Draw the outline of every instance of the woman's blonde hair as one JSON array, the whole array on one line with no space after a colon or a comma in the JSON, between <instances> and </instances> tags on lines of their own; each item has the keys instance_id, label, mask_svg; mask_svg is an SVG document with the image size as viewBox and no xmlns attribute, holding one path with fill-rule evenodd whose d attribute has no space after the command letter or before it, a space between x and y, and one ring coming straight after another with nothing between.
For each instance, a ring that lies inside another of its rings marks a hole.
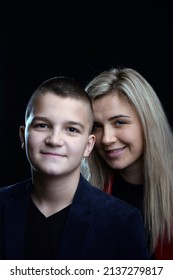
<instances>
[{"instance_id":1,"label":"woman's blonde hair","mask_svg":"<svg viewBox=\"0 0 173 280\"><path fill-rule=\"evenodd\" d=\"M168 240L170 240L173 234L172 226L173 214L173 138L172 131L160 101L154 90L144 77L143 77L135 70L128 68L122 68L118 69L114 68L107 71L102 72L90 82L88 84L85 89L92 100L99 98L99 97L116 91L117 93L126 97L130 103L135 109L141 122L143 131L144 139L144 205L143 203L144 219L145 225L149 232L151 241L151 251L153 252L159 238L163 240L165 233ZM106 163L99 155L95 147L88 160L88 173L90 182L103 190L108 181L112 171L110 167Z\"/></svg>"}]
</instances>

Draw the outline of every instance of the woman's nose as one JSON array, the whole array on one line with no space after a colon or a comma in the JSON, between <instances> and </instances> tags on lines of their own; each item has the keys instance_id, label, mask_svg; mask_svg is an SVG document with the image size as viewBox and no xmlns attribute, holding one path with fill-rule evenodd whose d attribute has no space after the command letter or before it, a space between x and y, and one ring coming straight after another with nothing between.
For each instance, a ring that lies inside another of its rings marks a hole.
<instances>
[{"instance_id":1,"label":"woman's nose","mask_svg":"<svg viewBox=\"0 0 173 280\"><path fill-rule=\"evenodd\" d=\"M116 134L114 130L115 129L104 129L102 139L102 143L105 145L109 145L115 142L116 142L117 139Z\"/></svg>"}]
</instances>

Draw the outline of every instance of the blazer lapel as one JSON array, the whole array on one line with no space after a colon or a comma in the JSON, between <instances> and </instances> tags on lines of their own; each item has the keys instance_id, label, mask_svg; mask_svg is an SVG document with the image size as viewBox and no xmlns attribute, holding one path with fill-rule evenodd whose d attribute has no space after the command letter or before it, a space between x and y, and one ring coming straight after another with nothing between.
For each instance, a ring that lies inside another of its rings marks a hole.
<instances>
[{"instance_id":1,"label":"blazer lapel","mask_svg":"<svg viewBox=\"0 0 173 280\"><path fill-rule=\"evenodd\" d=\"M84 178L81 178L77 189L71 206L67 220L62 239L58 255L58 259L80 259L80 256L83 245L87 232L88 229L90 225L90 213L92 212L90 202L91 202L89 193L91 193L87 190L89 189L88 185L86 186L85 186L87 183ZM87 210L90 209L90 211Z\"/></svg>"}]
</instances>

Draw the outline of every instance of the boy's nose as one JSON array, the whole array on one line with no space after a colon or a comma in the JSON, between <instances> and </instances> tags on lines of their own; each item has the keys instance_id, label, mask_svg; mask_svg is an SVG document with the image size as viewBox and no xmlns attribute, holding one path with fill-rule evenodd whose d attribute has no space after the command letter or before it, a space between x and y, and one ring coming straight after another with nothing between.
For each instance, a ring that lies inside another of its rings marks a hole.
<instances>
[{"instance_id":1,"label":"boy's nose","mask_svg":"<svg viewBox=\"0 0 173 280\"><path fill-rule=\"evenodd\" d=\"M50 145L56 146L57 145L63 145L64 141L63 137L63 133L60 131L52 131L48 136L46 139L46 143Z\"/></svg>"}]
</instances>

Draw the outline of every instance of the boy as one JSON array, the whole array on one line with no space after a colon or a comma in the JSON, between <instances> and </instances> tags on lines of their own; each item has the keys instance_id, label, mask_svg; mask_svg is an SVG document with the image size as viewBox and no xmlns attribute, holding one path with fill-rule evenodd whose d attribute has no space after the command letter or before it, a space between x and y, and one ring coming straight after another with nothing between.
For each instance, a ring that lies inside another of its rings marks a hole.
<instances>
[{"instance_id":1,"label":"boy","mask_svg":"<svg viewBox=\"0 0 173 280\"><path fill-rule=\"evenodd\" d=\"M89 155L95 143L95 137L92 133L93 117L92 105L86 92L72 79L60 76L45 81L38 87L31 97L27 105L25 117L25 125L21 126L19 130L22 148L26 150L26 155L31 167L31 178L21 182L0 189L0 259L67 259L72 260L85 259L148 259L147 246L146 246L142 219L138 210L90 185L83 177L80 172L81 159Z\"/></svg>"}]
</instances>

